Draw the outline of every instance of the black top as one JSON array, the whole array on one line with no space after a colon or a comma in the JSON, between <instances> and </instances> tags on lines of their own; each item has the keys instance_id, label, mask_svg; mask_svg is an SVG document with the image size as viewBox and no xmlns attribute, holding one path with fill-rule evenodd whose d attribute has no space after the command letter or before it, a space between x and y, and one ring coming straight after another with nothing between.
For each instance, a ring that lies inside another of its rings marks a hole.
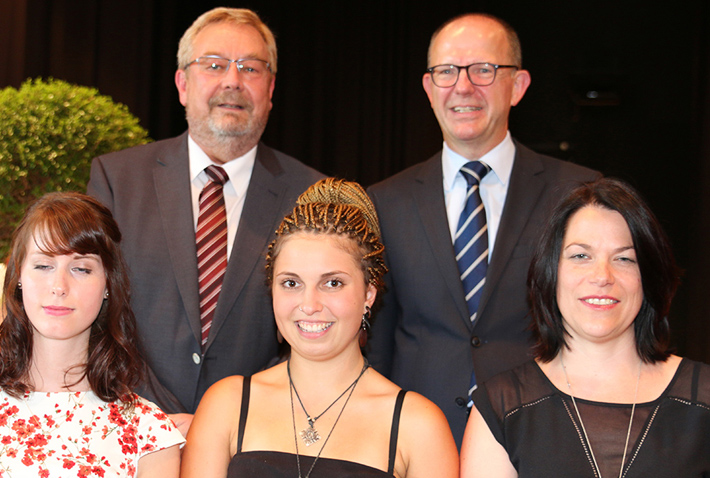
<instances>
[{"instance_id":1,"label":"black top","mask_svg":"<svg viewBox=\"0 0 710 478\"><path fill-rule=\"evenodd\" d=\"M250 477L271 478L292 478L297 475L297 466L296 455L291 453L271 451L257 451L241 452L248 411L250 388L250 377L245 377L244 380L239 428L237 453L233 456L228 469L227 478ZM389 463L387 472L355 462L320 457L315 465L311 474L311 478L337 477L341 478L392 477L394 468L397 445L399 422L403 400L406 392L401 389L396 400L391 429L389 448ZM315 457L300 455L300 464L303 476L307 473L314 461Z\"/></svg>"},{"instance_id":2,"label":"black top","mask_svg":"<svg viewBox=\"0 0 710 478\"><path fill-rule=\"evenodd\" d=\"M556 388L535 362L531 361L494 377L480 386L473 396L475 404L498 442L503 445L520 477L558 476L563 477L597 477L583 432L570 397ZM654 401L636 405L623 476L645 478L710 477L710 366L683 359L666 390ZM603 477L618 477L632 405L604 403L575 399Z\"/></svg>"}]
</instances>

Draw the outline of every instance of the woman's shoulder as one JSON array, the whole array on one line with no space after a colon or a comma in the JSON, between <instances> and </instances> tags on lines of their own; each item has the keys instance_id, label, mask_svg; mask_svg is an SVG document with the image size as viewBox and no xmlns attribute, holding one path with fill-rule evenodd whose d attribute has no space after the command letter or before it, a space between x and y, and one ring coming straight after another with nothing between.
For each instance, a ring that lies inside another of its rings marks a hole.
<instances>
[{"instance_id":1,"label":"woman's shoulder","mask_svg":"<svg viewBox=\"0 0 710 478\"><path fill-rule=\"evenodd\" d=\"M498 374L481 384L473 394L472 398L478 409L494 408L495 414L501 417L525 405L538 402L555 394L556 390L537 363L531 360L516 367ZM484 411L480 412L485 415Z\"/></svg>"},{"instance_id":2,"label":"woman's shoulder","mask_svg":"<svg viewBox=\"0 0 710 478\"><path fill-rule=\"evenodd\" d=\"M710 411L710 365L692 360L687 358L683 358L668 388L667 396L674 399L683 400L695 404L703 406Z\"/></svg>"},{"instance_id":3,"label":"woman's shoulder","mask_svg":"<svg viewBox=\"0 0 710 478\"><path fill-rule=\"evenodd\" d=\"M221 408L224 405L230 404L234 407L234 403L238 405L244 391L245 382L249 382L251 379L240 375L234 375L223 378L210 386L200 401L199 407L203 408L216 406Z\"/></svg>"},{"instance_id":4,"label":"woman's shoulder","mask_svg":"<svg viewBox=\"0 0 710 478\"><path fill-rule=\"evenodd\" d=\"M399 425L399 436L397 448L402 461L407 464L404 468L416 475L432 476L436 470L436 476L458 476L458 451L446 417L436 404L425 397L415 392L409 391L404 394Z\"/></svg>"}]
</instances>

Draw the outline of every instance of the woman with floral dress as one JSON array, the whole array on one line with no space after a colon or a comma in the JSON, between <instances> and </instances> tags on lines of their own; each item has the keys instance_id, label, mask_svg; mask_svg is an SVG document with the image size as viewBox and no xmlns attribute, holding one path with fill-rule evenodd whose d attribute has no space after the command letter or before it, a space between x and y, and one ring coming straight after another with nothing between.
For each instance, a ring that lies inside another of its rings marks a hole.
<instances>
[{"instance_id":1,"label":"woman with floral dress","mask_svg":"<svg viewBox=\"0 0 710 478\"><path fill-rule=\"evenodd\" d=\"M14 234L4 282L4 317L0 327L0 477L153 477L170 478L178 476L181 436L168 417L154 405L131 392L144 376L144 366L138 349L135 321L130 305L129 284L126 268L119 247L121 234L108 209L90 197L75 193L52 193L43 197L29 209Z\"/></svg>"}]
</instances>

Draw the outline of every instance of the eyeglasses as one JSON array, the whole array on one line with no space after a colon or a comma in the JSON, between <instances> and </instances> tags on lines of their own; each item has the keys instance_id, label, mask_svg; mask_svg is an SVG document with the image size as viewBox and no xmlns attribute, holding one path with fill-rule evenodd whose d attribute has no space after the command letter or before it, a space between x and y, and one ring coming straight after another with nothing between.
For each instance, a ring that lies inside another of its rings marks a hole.
<instances>
[{"instance_id":1,"label":"eyeglasses","mask_svg":"<svg viewBox=\"0 0 710 478\"><path fill-rule=\"evenodd\" d=\"M198 71L207 75L218 77L226 75L232 63L235 63L239 73L244 75L250 79L257 79L263 77L267 72L271 72L270 63L264 60L256 59L238 59L234 60L224 58L213 55L199 57L185 66L185 69L192 65L197 65Z\"/></svg>"},{"instance_id":2,"label":"eyeglasses","mask_svg":"<svg viewBox=\"0 0 710 478\"><path fill-rule=\"evenodd\" d=\"M426 72L430 72L433 83L437 86L443 88L453 87L458 81L460 71L465 68L469 80L473 85L480 86L486 86L490 85L494 82L498 69L503 68L508 68L519 69L514 65L498 65L490 63L474 63L467 66L449 65L439 65L427 68Z\"/></svg>"}]
</instances>

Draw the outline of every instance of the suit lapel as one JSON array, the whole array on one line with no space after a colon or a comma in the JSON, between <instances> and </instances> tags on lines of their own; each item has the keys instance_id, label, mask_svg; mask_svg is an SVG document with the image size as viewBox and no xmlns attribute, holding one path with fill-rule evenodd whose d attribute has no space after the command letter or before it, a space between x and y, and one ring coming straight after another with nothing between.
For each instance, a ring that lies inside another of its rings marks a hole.
<instances>
[{"instance_id":1,"label":"suit lapel","mask_svg":"<svg viewBox=\"0 0 710 478\"><path fill-rule=\"evenodd\" d=\"M529 150L516 142L516 153L503 211L490 264L487 272L485 285L479 306L478 317L484 315L486 305L503 273L514 249L519 240L528 221L538 202L545 185L544 181L538 175L545 170L540 160Z\"/></svg>"},{"instance_id":2,"label":"suit lapel","mask_svg":"<svg viewBox=\"0 0 710 478\"><path fill-rule=\"evenodd\" d=\"M415 181L414 195L413 200L416 206L425 231L426 236L445 283L451 294L464 322L471 327L459 272L455 257L447 218L443 187L443 176L440 152L424 163Z\"/></svg>"},{"instance_id":3,"label":"suit lapel","mask_svg":"<svg viewBox=\"0 0 710 478\"><path fill-rule=\"evenodd\" d=\"M189 163L187 145L187 132L181 136L158 158L153 173L160 219L162 223L175 277L191 328L198 342L200 335L200 323L199 298L195 235L190 188Z\"/></svg>"},{"instance_id":4,"label":"suit lapel","mask_svg":"<svg viewBox=\"0 0 710 478\"><path fill-rule=\"evenodd\" d=\"M257 150L257 154L237 232L230 256L212 326L206 347L209 348L245 285L255 268L263 269L265 265L263 253L282 218L280 212L282 203L287 190L279 178L284 171L272 150L260 143Z\"/></svg>"}]
</instances>

